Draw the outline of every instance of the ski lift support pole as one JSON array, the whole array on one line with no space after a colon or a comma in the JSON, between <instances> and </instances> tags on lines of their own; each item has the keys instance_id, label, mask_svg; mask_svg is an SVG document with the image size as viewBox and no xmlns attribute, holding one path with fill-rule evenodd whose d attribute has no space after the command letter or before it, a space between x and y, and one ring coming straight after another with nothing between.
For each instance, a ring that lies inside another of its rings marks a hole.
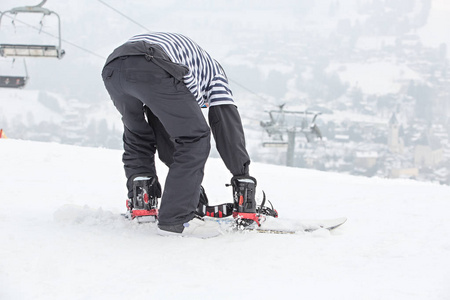
<instances>
[{"instance_id":1,"label":"ski lift support pole","mask_svg":"<svg viewBox=\"0 0 450 300\"><path fill-rule=\"evenodd\" d=\"M288 144L286 156L286 166L293 167L294 165L295 144L296 133L296 129L295 127L291 129L289 129L287 130L288 140Z\"/></svg>"}]
</instances>

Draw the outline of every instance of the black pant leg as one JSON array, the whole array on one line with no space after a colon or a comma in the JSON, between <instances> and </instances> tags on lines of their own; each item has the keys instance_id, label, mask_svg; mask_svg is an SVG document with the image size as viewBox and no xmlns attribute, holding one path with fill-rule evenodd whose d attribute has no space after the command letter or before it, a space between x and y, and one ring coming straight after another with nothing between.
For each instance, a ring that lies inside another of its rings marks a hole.
<instances>
[{"instance_id":1,"label":"black pant leg","mask_svg":"<svg viewBox=\"0 0 450 300\"><path fill-rule=\"evenodd\" d=\"M208 157L210 148L210 129L195 98L185 85L151 61L147 61L143 56L131 56L123 61L120 76L120 85L125 93L143 102L159 120L169 136L174 147L173 156L173 161L170 165L168 174L166 179L159 212L159 224L164 225L172 225L184 223L192 219L196 210L199 201L200 187L204 173L204 166Z\"/></svg>"},{"instance_id":2,"label":"black pant leg","mask_svg":"<svg viewBox=\"0 0 450 300\"><path fill-rule=\"evenodd\" d=\"M128 196L130 200L133 195L132 186L132 179L137 175L156 175L154 156L156 149L156 138L153 130L145 120L143 103L138 99L126 93L121 89L120 79L121 68L124 60L119 58L107 65L103 70L102 74L105 86L115 106L121 115L124 126L123 141L124 152L122 157L127 183Z\"/></svg>"},{"instance_id":3,"label":"black pant leg","mask_svg":"<svg viewBox=\"0 0 450 300\"><path fill-rule=\"evenodd\" d=\"M169 167L173 162L173 155L175 150L173 142L171 140L169 135L160 121L146 105L145 110L148 122L152 128L155 134L158 155L160 159L165 165Z\"/></svg>"}]
</instances>

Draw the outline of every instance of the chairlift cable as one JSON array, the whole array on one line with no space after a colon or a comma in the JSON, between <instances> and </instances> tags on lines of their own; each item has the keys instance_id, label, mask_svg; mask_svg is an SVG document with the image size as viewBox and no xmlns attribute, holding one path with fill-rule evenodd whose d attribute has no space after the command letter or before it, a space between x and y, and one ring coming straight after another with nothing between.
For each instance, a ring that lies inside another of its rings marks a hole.
<instances>
[{"instance_id":1,"label":"chairlift cable","mask_svg":"<svg viewBox=\"0 0 450 300\"><path fill-rule=\"evenodd\" d=\"M90 50L83 47L77 45L69 41L62 39L62 41L79 49L88 53L101 59L106 60L106 57L105 57Z\"/></svg>"},{"instance_id":2,"label":"chairlift cable","mask_svg":"<svg viewBox=\"0 0 450 300\"><path fill-rule=\"evenodd\" d=\"M149 32L151 32L151 30L147 28L143 25L134 20L118 10L101 0L98 0L98 2L99 2L111 9L122 16L130 21L135 24Z\"/></svg>"},{"instance_id":3,"label":"chairlift cable","mask_svg":"<svg viewBox=\"0 0 450 300\"><path fill-rule=\"evenodd\" d=\"M267 101L268 101L268 99L260 95L248 88L234 80L230 78L229 79L228 77L229 81L245 90L254 95L262 100Z\"/></svg>"}]
</instances>

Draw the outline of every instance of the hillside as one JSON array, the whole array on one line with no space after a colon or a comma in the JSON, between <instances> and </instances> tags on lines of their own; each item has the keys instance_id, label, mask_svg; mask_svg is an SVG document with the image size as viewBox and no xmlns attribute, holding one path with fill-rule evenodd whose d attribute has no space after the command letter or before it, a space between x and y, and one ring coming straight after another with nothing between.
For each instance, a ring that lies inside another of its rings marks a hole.
<instances>
[{"instance_id":1,"label":"hillside","mask_svg":"<svg viewBox=\"0 0 450 300\"><path fill-rule=\"evenodd\" d=\"M307 143L303 133L297 135L294 156L289 158L293 166L359 175L385 177L405 177L450 185L450 103L448 99L450 76L448 71L450 6L445 0L380 0L272 1L217 1L195 0L184 3L172 0L159 3L152 1L95 1L81 0L76 2L48 1L45 6L61 14L63 47L67 51L63 59L27 59L29 83L22 91L0 90L0 126L9 137L86 146L120 149L122 127L119 116L110 101L100 77L101 69L109 53L132 35L150 30L179 32L192 38L214 56L225 68L246 130L248 148L255 162L287 165L286 148L262 148L263 143L288 141L287 134L269 136L259 125L269 119L268 112L284 104L287 111L322 111L316 122L324 139L318 143ZM1 24L0 41L4 43L20 41L26 43L40 39L51 44L56 40L47 34L56 31L55 21L51 16L30 18L25 15L18 15L14 23L6 15ZM22 60L0 58L0 76L23 71ZM3 0L0 4L0 12L18 5L31 5L25 0ZM394 113L398 122L398 133L387 127ZM310 121L298 118L296 122L303 125ZM27 26L21 22L34 24L35 28ZM294 124L282 124L293 128Z\"/></svg>"},{"instance_id":2,"label":"hillside","mask_svg":"<svg viewBox=\"0 0 450 300\"><path fill-rule=\"evenodd\" d=\"M254 163L251 167L252 174L258 179L258 188L264 190L277 209L281 218L320 218L347 216L349 221L335 232L320 231L295 235L227 234L213 239L171 238L156 236L154 225L137 225L121 219L118 215L124 211L124 178L121 163L121 151L9 139L0 139L1 170L0 175L0 202L3 208L0 212L0 299L192 299L233 299L240 298L275 299L299 298L310 299L446 299L450 296L450 248L448 219L450 187L404 180L374 179ZM223 185L231 178L219 159L209 159L204 184L211 202L220 203L231 200L231 191ZM167 170L158 163L160 179L164 180Z\"/></svg>"}]
</instances>

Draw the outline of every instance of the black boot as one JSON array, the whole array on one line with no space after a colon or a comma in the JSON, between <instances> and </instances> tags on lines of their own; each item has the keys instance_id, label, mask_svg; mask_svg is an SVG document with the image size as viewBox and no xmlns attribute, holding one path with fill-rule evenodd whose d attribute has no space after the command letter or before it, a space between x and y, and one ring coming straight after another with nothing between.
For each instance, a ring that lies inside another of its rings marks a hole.
<instances>
[{"instance_id":1,"label":"black boot","mask_svg":"<svg viewBox=\"0 0 450 300\"><path fill-rule=\"evenodd\" d=\"M233 193L234 205L233 216L236 220L239 227L245 227L256 224L259 226L259 217L256 213L256 202L255 197L256 187L257 183L255 178L248 176L234 176L231 180L231 184L233 189Z\"/></svg>"},{"instance_id":2,"label":"black boot","mask_svg":"<svg viewBox=\"0 0 450 300\"><path fill-rule=\"evenodd\" d=\"M206 215L206 210L209 204L209 202L203 186L200 186L200 193L199 202L196 211L196 215L203 217Z\"/></svg>"},{"instance_id":3,"label":"black boot","mask_svg":"<svg viewBox=\"0 0 450 300\"><path fill-rule=\"evenodd\" d=\"M131 219L137 218L138 222L155 222L157 218L158 212L157 205L158 207L158 199L161 195L161 189L159 184L156 178L152 176L136 176L133 180L133 200L127 200L127 206Z\"/></svg>"}]
</instances>

